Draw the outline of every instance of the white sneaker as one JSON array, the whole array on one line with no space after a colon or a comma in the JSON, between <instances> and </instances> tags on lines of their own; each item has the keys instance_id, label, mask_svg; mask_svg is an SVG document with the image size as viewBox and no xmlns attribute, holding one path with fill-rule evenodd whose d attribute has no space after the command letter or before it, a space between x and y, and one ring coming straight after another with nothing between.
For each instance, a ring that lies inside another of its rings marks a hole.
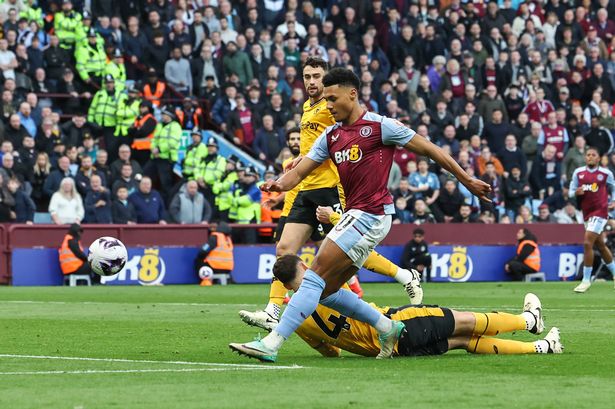
<instances>
[{"instance_id":1,"label":"white sneaker","mask_svg":"<svg viewBox=\"0 0 615 409\"><path fill-rule=\"evenodd\" d=\"M411 304L418 305L422 304L423 298L423 290L421 286L421 274L417 270L411 269L409 271L412 276L412 280L403 286L408 295L410 299Z\"/></svg>"},{"instance_id":2,"label":"white sneaker","mask_svg":"<svg viewBox=\"0 0 615 409\"><path fill-rule=\"evenodd\" d=\"M253 312L242 310L238 312L242 320L249 325L258 327L268 331L271 331L276 328L277 324L279 323L279 319L272 316L267 312L262 310Z\"/></svg>"},{"instance_id":3,"label":"white sneaker","mask_svg":"<svg viewBox=\"0 0 615 409\"><path fill-rule=\"evenodd\" d=\"M573 291L577 293L584 293L590 288L591 284L591 282L589 281L582 281L580 284L575 287Z\"/></svg>"},{"instance_id":4,"label":"white sneaker","mask_svg":"<svg viewBox=\"0 0 615 409\"><path fill-rule=\"evenodd\" d=\"M542 309L541 302L537 296L533 293L529 293L525 295L524 302L524 312L528 312L532 314L536 319L536 324L528 331L537 335L542 333L544 330L544 320L542 314Z\"/></svg>"},{"instance_id":5,"label":"white sneaker","mask_svg":"<svg viewBox=\"0 0 615 409\"><path fill-rule=\"evenodd\" d=\"M564 347L561 342L560 337L560 332L557 327L553 327L548 333L545 337L544 340L548 342L549 346L549 350L548 353L560 354L563 353Z\"/></svg>"}]
</instances>

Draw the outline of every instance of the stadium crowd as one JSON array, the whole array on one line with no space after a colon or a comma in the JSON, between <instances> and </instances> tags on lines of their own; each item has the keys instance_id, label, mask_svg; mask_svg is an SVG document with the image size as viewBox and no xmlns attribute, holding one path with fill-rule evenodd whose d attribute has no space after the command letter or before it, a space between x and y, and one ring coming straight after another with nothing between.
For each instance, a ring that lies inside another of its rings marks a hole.
<instances>
[{"instance_id":1,"label":"stadium crowd","mask_svg":"<svg viewBox=\"0 0 615 409\"><path fill-rule=\"evenodd\" d=\"M286 132L299 126L305 94L302 82L302 63L309 56L320 56L332 66L351 67L361 77L360 99L365 108L399 120L448 150L468 172L493 185L493 204L481 203L435 164L399 149L388 183L396 205L395 223L481 222L486 223L583 222L575 203L568 201L567 188L572 171L583 164L585 146L596 146L603 157L603 165L615 171L614 134L615 124L615 21L615 2L607 0L492 1L428 0L343 1L257 0L130 0L124 1L4 0L0 6L0 83L2 87L1 116L0 221L26 223L45 221L56 223L200 223L223 219L241 223L275 221L279 211L260 207L269 197L256 188L265 178L275 177L283 161L291 156L285 141ZM226 158L218 154L219 142L205 131L211 130L268 167L264 176L232 155ZM181 147L182 133L188 131L191 140ZM261 235L269 236L272 229L261 229Z\"/></svg>"}]
</instances>

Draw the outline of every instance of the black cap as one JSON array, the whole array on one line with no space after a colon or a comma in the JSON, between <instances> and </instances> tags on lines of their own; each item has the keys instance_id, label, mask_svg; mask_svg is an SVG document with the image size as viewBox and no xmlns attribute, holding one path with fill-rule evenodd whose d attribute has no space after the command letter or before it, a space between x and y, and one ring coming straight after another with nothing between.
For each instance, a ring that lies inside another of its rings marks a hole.
<instances>
[{"instance_id":1,"label":"black cap","mask_svg":"<svg viewBox=\"0 0 615 409\"><path fill-rule=\"evenodd\" d=\"M91 27L88 31L88 32L87 36L90 37L96 37L96 31L92 28Z\"/></svg>"},{"instance_id":2,"label":"black cap","mask_svg":"<svg viewBox=\"0 0 615 409\"><path fill-rule=\"evenodd\" d=\"M260 176L258 172L254 166L247 166L245 170L245 175L248 176L254 176L258 178Z\"/></svg>"},{"instance_id":3,"label":"black cap","mask_svg":"<svg viewBox=\"0 0 615 409\"><path fill-rule=\"evenodd\" d=\"M198 135L202 137L202 135L201 131L197 128L196 127L192 129L191 134L192 135Z\"/></svg>"},{"instance_id":4,"label":"black cap","mask_svg":"<svg viewBox=\"0 0 615 409\"><path fill-rule=\"evenodd\" d=\"M172 108L166 106L162 108L161 113L163 115L167 115L171 117L172 118L176 117L175 116L174 112L173 112Z\"/></svg>"},{"instance_id":5,"label":"black cap","mask_svg":"<svg viewBox=\"0 0 615 409\"><path fill-rule=\"evenodd\" d=\"M105 83L115 82L115 81L114 77L110 74L107 74L104 79L105 81Z\"/></svg>"},{"instance_id":6,"label":"black cap","mask_svg":"<svg viewBox=\"0 0 615 409\"><path fill-rule=\"evenodd\" d=\"M82 20L89 19L91 20L92 18L91 14L86 10L84 12L83 10L82 16Z\"/></svg>"},{"instance_id":7,"label":"black cap","mask_svg":"<svg viewBox=\"0 0 615 409\"><path fill-rule=\"evenodd\" d=\"M264 173L265 174L277 174L277 173L272 165L269 165L266 169Z\"/></svg>"},{"instance_id":8,"label":"black cap","mask_svg":"<svg viewBox=\"0 0 615 409\"><path fill-rule=\"evenodd\" d=\"M118 48L117 47L114 51L113 56L113 58L119 58L123 57L122 51Z\"/></svg>"},{"instance_id":9,"label":"black cap","mask_svg":"<svg viewBox=\"0 0 615 409\"><path fill-rule=\"evenodd\" d=\"M72 4L72 1L70 0L62 0L62 4Z\"/></svg>"},{"instance_id":10,"label":"black cap","mask_svg":"<svg viewBox=\"0 0 615 409\"><path fill-rule=\"evenodd\" d=\"M232 154L227 158L227 162L231 163L236 165L239 161L239 159L236 155Z\"/></svg>"},{"instance_id":11,"label":"black cap","mask_svg":"<svg viewBox=\"0 0 615 409\"><path fill-rule=\"evenodd\" d=\"M207 146L215 146L216 148L218 147L218 143L216 139L213 137L209 137L207 141Z\"/></svg>"}]
</instances>

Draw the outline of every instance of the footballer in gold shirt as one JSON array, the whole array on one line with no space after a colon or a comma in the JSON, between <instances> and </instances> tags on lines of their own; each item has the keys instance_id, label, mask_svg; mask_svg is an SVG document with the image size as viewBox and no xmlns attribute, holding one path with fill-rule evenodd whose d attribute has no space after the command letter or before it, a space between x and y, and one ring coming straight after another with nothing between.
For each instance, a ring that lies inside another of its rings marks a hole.
<instances>
[{"instance_id":1,"label":"footballer in gold shirt","mask_svg":"<svg viewBox=\"0 0 615 409\"><path fill-rule=\"evenodd\" d=\"M274 237L275 241L279 241L280 237L285 226L287 217L294 203L296 197L300 189L301 185L299 185L291 190L283 193L266 204L271 208L277 207L283 200L284 203L282 211L280 215ZM295 158L299 156L300 152L300 128L293 128L288 130L286 135L287 145L292 155L292 157L285 160L282 164L283 169L287 168ZM310 239L315 242L322 240L322 227L313 231Z\"/></svg>"},{"instance_id":2,"label":"footballer in gold shirt","mask_svg":"<svg viewBox=\"0 0 615 409\"><path fill-rule=\"evenodd\" d=\"M327 127L332 125L336 122L327 108L326 98L322 97L313 103L309 98L303 105L303 114L301 120L301 131L300 154L303 156L307 155L317 138L322 134ZM339 183L339 177L337 169L330 159L324 162L300 183L300 190L304 191L323 188L337 187Z\"/></svg>"},{"instance_id":3,"label":"footballer in gold shirt","mask_svg":"<svg viewBox=\"0 0 615 409\"><path fill-rule=\"evenodd\" d=\"M532 342L524 342L492 337L504 332L525 331L538 335L544 330L541 301L533 294L529 293L525 297L523 306L524 310L521 314L512 314L499 312L487 313L463 312L435 306L412 305L395 308L373 306L391 319L403 322L405 329L395 347L394 355L405 356L438 355L453 349L464 349L470 353L489 354L514 354L561 353L563 349L557 328L551 329L545 338ZM380 351L380 344L377 331L370 325L342 315L338 312L319 304L314 313L303 322L296 332L305 342L325 356L332 357L340 356L340 349L363 356L377 356ZM308 267L297 255L287 255L280 258L273 267L273 273L288 290L297 290Z\"/></svg>"}]
</instances>

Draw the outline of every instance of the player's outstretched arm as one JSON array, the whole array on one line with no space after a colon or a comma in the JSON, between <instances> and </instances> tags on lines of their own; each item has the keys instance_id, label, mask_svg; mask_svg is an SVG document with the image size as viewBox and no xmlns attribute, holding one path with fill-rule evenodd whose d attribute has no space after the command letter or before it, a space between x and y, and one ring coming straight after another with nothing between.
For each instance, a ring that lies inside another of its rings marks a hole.
<instances>
[{"instance_id":1,"label":"player's outstretched arm","mask_svg":"<svg viewBox=\"0 0 615 409\"><path fill-rule=\"evenodd\" d=\"M261 185L261 190L266 191L281 192L285 192L290 190L297 186L301 181L320 165L320 163L313 160L308 157L304 157L299 163L298 165L286 173L276 181L269 181Z\"/></svg>"},{"instance_id":2,"label":"player's outstretched arm","mask_svg":"<svg viewBox=\"0 0 615 409\"><path fill-rule=\"evenodd\" d=\"M417 133L405 146L406 149L423 156L428 156L445 169L451 173L475 195L480 199L487 202L491 202L488 196L491 191L491 187L486 183L478 179L470 177L451 156L446 153L439 147Z\"/></svg>"}]
</instances>

